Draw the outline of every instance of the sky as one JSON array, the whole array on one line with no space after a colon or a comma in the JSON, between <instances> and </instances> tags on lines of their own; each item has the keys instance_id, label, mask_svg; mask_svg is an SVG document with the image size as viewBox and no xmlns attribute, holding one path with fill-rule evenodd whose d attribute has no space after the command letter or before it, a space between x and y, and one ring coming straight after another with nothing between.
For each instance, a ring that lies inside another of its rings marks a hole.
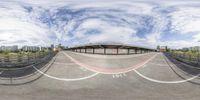
<instances>
[{"instance_id":1,"label":"sky","mask_svg":"<svg viewBox=\"0 0 200 100\"><path fill-rule=\"evenodd\" d=\"M72 46L81 45L91 43L120 43L138 46L142 46L154 48L158 45L164 46L166 45L171 48L180 48L200 45L200 0L128 0L0 0L0 45L17 45L21 46L25 45L42 46L48 46L51 44L57 44L62 43L62 45L71 47Z\"/></svg>"}]
</instances>

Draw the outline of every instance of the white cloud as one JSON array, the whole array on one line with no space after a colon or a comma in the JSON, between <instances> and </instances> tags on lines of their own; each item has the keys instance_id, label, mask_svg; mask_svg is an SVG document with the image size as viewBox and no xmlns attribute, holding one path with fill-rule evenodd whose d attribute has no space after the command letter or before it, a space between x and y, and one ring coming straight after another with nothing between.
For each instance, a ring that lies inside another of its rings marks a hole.
<instances>
[{"instance_id":1,"label":"white cloud","mask_svg":"<svg viewBox=\"0 0 200 100\"><path fill-rule=\"evenodd\" d=\"M110 23L97 19L90 19L81 24L79 28L78 28L74 34L75 39L76 38L78 38L85 39L83 40L90 42L88 43L105 42L115 42L126 43L130 43L131 41L135 41L136 38L134 38L136 31L137 30L131 29L133 28L119 26L110 24ZM99 32L97 33L93 33L91 34L87 33L89 29L99 30Z\"/></svg>"},{"instance_id":2,"label":"white cloud","mask_svg":"<svg viewBox=\"0 0 200 100\"><path fill-rule=\"evenodd\" d=\"M72 0L21 0L8 1L4 0L0 2L0 45L13 44L19 44L23 45L27 44L34 45L48 45L52 43L63 42L67 45L74 44L83 44L89 42L121 42L129 44L137 44L153 46L160 44L165 45L175 45L172 47L182 47L196 44L195 40L196 41L200 39L200 27L199 29L200 21L200 9L198 6L200 3L196 0L191 1L171 0L166 1L156 0L141 0L137 1L131 0L123 0L125 1L117 0L113 1L103 0L97 0L93 1L89 0L80 0L76 1ZM186 35L191 34L192 39L184 40L168 40L168 41L161 37L163 34L167 35L167 32L174 32L174 34ZM24 5L32 7L32 11L28 13L27 9L23 8ZM143 38L138 36L140 28L144 34ZM97 32L92 34L88 34L90 30L97 30ZM61 14L58 13L59 9L63 9L63 12L60 11ZM57 41L56 41L51 37L57 38ZM168 42L160 42L163 40Z\"/></svg>"},{"instance_id":3,"label":"white cloud","mask_svg":"<svg viewBox=\"0 0 200 100\"><path fill-rule=\"evenodd\" d=\"M7 8L3 7L0 6L0 40L5 40L0 42L0 45L20 45L18 46L27 45L46 45L53 42L49 39L49 37L48 29L44 28L46 27L41 26L33 20L32 20L28 17L29 15L20 5L12 4L13 5L6 4L8 5ZM15 7L14 9L11 7Z\"/></svg>"},{"instance_id":4,"label":"white cloud","mask_svg":"<svg viewBox=\"0 0 200 100\"><path fill-rule=\"evenodd\" d=\"M200 21L200 7L198 8L194 7L196 8L192 7L183 7L185 6L181 7L181 9L179 6L179 11L177 11L173 13L170 14L171 17L172 15L172 25L174 29L175 30L181 31L179 32L182 34L186 34L192 32L200 32L200 27L199 29Z\"/></svg>"}]
</instances>

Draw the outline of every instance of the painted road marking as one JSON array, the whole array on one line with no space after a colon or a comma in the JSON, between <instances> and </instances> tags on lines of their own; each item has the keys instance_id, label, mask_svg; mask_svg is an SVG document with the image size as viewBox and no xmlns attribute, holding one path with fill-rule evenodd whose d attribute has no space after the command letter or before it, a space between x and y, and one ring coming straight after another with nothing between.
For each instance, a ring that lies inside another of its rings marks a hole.
<instances>
[{"instance_id":1,"label":"painted road marking","mask_svg":"<svg viewBox=\"0 0 200 100\"><path fill-rule=\"evenodd\" d=\"M150 81L158 83L169 84L174 84L187 82L199 77L200 75L200 74L194 76L190 78L176 81L163 81L154 79L146 76L142 74L138 71L135 69L134 68L134 72L136 72L136 74L137 74L143 78ZM179 62L185 65L188 65L186 64L185 64L181 62ZM163 55L162 55L162 56L166 57ZM165 60L166 60L166 59L165 58Z\"/></svg>"},{"instance_id":2,"label":"painted road marking","mask_svg":"<svg viewBox=\"0 0 200 100\"><path fill-rule=\"evenodd\" d=\"M142 68L147 67L146 63L143 67L142 65Z\"/></svg>"},{"instance_id":3,"label":"painted road marking","mask_svg":"<svg viewBox=\"0 0 200 100\"><path fill-rule=\"evenodd\" d=\"M116 74L116 78L119 78L119 76L120 75Z\"/></svg>"},{"instance_id":4,"label":"painted road marking","mask_svg":"<svg viewBox=\"0 0 200 100\"><path fill-rule=\"evenodd\" d=\"M122 78L123 77L122 74L118 74L120 75L118 76Z\"/></svg>"},{"instance_id":5,"label":"painted road marking","mask_svg":"<svg viewBox=\"0 0 200 100\"><path fill-rule=\"evenodd\" d=\"M128 76L124 73L120 74L113 74L112 77L115 78L120 78Z\"/></svg>"},{"instance_id":6,"label":"painted road marking","mask_svg":"<svg viewBox=\"0 0 200 100\"><path fill-rule=\"evenodd\" d=\"M113 78L115 78L115 75L112 75Z\"/></svg>"},{"instance_id":7,"label":"painted road marking","mask_svg":"<svg viewBox=\"0 0 200 100\"><path fill-rule=\"evenodd\" d=\"M123 73L123 76L127 76L126 73Z\"/></svg>"},{"instance_id":8,"label":"painted road marking","mask_svg":"<svg viewBox=\"0 0 200 100\"><path fill-rule=\"evenodd\" d=\"M155 58L158 54L157 52L156 54L145 61L136 65L131 66L133 67L118 69L108 69L96 67L92 66L82 63L70 56L64 52L61 52L72 61L78 65L87 69L88 70L99 73L106 74L117 74L126 73L134 70L135 69L139 68L143 66L150 61Z\"/></svg>"},{"instance_id":9,"label":"painted road marking","mask_svg":"<svg viewBox=\"0 0 200 100\"><path fill-rule=\"evenodd\" d=\"M140 76L145 79L153 82L158 83L171 84L183 83L184 82L190 81L200 76L200 74L197 75L190 78L184 80L174 81L164 81L153 79L142 74L138 71L134 69L134 73L135 72Z\"/></svg>"},{"instance_id":10,"label":"painted road marking","mask_svg":"<svg viewBox=\"0 0 200 100\"><path fill-rule=\"evenodd\" d=\"M73 81L78 81L88 79L93 77L99 74L100 73L95 73L91 75L85 77L77 78L70 79L68 78L60 78L53 76L47 74L41 71L34 66L32 67L40 73L49 78L61 81L68 81L66 82ZM49 67L51 64L48 65L48 66Z\"/></svg>"}]
</instances>

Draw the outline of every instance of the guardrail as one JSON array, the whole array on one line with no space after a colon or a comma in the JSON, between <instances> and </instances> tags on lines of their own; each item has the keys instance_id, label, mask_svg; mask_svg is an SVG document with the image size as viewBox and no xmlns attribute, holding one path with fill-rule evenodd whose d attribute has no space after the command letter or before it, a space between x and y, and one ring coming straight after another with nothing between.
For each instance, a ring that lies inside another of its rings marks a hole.
<instances>
[{"instance_id":1,"label":"guardrail","mask_svg":"<svg viewBox=\"0 0 200 100\"><path fill-rule=\"evenodd\" d=\"M1 64L5 64L7 63L7 65L1 65L0 70L0 84L5 85L15 85L27 83L37 79L37 78L41 76L41 74L37 72L34 68L34 67L41 70L45 69L45 65L56 55L56 52L51 52L41 55L36 58L30 58L32 57L26 58L21 58L24 59L20 62L13 62L19 60L15 58L15 60L11 60L11 58L9 62L1 62L0 62ZM9 65L11 66L8 66Z\"/></svg>"},{"instance_id":2,"label":"guardrail","mask_svg":"<svg viewBox=\"0 0 200 100\"><path fill-rule=\"evenodd\" d=\"M196 66L200 66L200 54L199 53L197 54L193 54L181 53L173 52L169 52L167 53L171 55L170 56L176 59L185 63L186 63Z\"/></svg>"},{"instance_id":3,"label":"guardrail","mask_svg":"<svg viewBox=\"0 0 200 100\"><path fill-rule=\"evenodd\" d=\"M0 68L4 68L17 67L21 67L36 63L39 61L40 61L40 59L48 55L50 55L48 54L53 52L46 52L42 53L38 52L36 53L28 54L30 53L24 54L14 54L16 55L8 54L10 55L6 54L1 54L0 57Z\"/></svg>"}]
</instances>

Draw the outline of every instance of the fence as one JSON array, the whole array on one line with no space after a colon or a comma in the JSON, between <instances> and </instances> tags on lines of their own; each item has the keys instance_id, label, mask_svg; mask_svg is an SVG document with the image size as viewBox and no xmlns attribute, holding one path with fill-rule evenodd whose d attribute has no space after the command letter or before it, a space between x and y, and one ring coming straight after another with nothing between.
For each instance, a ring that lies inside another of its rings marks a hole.
<instances>
[{"instance_id":1,"label":"fence","mask_svg":"<svg viewBox=\"0 0 200 100\"><path fill-rule=\"evenodd\" d=\"M50 55L48 54L52 52L35 52L37 53L32 53L20 54L22 53L14 54L0 54L0 68L8 68L17 67L21 67L36 63L39 61L40 61L40 59L48 55Z\"/></svg>"},{"instance_id":2,"label":"fence","mask_svg":"<svg viewBox=\"0 0 200 100\"><path fill-rule=\"evenodd\" d=\"M1 56L1 60L0 65L1 63L0 70L0 84L9 85L18 84L22 84L27 82L32 81L36 79L42 75L38 75L37 71L34 68L34 67L38 69L44 69L44 66L55 56L56 52L47 52L45 53L29 54L29 55L13 56L11 57L10 55L9 60L7 60L8 58L4 58L4 56Z\"/></svg>"},{"instance_id":3,"label":"fence","mask_svg":"<svg viewBox=\"0 0 200 100\"><path fill-rule=\"evenodd\" d=\"M172 51L167 53L169 54L174 58L180 61L190 64L197 66L199 66L200 64L200 53L194 53L180 52Z\"/></svg>"}]
</instances>

